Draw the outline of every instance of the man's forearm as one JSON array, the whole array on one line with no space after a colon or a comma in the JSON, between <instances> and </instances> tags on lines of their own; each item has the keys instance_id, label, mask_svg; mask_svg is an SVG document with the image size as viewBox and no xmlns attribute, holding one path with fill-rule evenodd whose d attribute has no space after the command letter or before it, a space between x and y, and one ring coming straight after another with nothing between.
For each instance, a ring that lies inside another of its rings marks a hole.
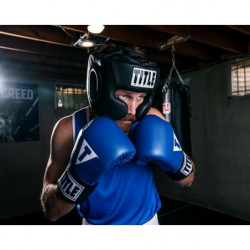
<instances>
[{"instance_id":1,"label":"man's forearm","mask_svg":"<svg viewBox=\"0 0 250 250\"><path fill-rule=\"evenodd\" d=\"M75 206L75 204L70 203L60 198L58 195L57 185L55 184L48 184L44 186L41 196L41 202L43 210L45 217L54 222L71 211Z\"/></svg>"},{"instance_id":2,"label":"man's forearm","mask_svg":"<svg viewBox=\"0 0 250 250\"><path fill-rule=\"evenodd\" d=\"M193 162L192 161L193 171L189 176L188 175L185 179L178 181L174 181L177 183L182 187L190 187L192 184L194 180L195 176L195 167Z\"/></svg>"}]
</instances>

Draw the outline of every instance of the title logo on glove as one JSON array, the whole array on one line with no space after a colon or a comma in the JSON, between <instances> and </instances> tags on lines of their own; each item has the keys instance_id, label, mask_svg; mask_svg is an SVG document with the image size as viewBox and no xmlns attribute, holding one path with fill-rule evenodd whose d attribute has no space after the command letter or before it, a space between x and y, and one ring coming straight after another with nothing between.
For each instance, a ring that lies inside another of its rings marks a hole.
<instances>
[{"instance_id":1,"label":"title logo on glove","mask_svg":"<svg viewBox=\"0 0 250 250\"><path fill-rule=\"evenodd\" d=\"M180 144L174 132L173 133L173 151L182 151L181 145Z\"/></svg>"},{"instance_id":2,"label":"title logo on glove","mask_svg":"<svg viewBox=\"0 0 250 250\"><path fill-rule=\"evenodd\" d=\"M148 70L141 68L134 68L133 71L132 75L131 86L146 88L154 88L154 87L156 80L157 72L152 70Z\"/></svg>"},{"instance_id":3,"label":"title logo on glove","mask_svg":"<svg viewBox=\"0 0 250 250\"><path fill-rule=\"evenodd\" d=\"M98 158L98 157L94 151L90 146L85 139L84 139L80 150L76 161L76 164L80 164L84 162L88 161L94 158Z\"/></svg>"}]
</instances>

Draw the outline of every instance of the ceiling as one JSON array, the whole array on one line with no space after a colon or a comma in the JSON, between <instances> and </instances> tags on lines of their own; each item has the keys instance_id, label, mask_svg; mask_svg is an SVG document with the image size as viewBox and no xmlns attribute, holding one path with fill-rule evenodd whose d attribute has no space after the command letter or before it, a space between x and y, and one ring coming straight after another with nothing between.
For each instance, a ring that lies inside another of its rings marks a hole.
<instances>
[{"instance_id":1,"label":"ceiling","mask_svg":"<svg viewBox=\"0 0 250 250\"><path fill-rule=\"evenodd\" d=\"M128 46L134 45L142 48L147 58L157 62L161 68L161 76L167 76L172 64L171 45L175 44L175 62L178 69L181 73L211 64L234 58L240 55L249 53L250 29L250 25L110 25L106 26L103 32L97 36L87 32L87 25L0 25L0 73L4 75L18 78L23 78L67 82L71 82L85 84L86 74L86 65L89 52L95 49L86 49L74 44L83 35L87 33L88 38L93 40L97 43L102 43L107 40L110 43Z\"/></svg>"}]
</instances>

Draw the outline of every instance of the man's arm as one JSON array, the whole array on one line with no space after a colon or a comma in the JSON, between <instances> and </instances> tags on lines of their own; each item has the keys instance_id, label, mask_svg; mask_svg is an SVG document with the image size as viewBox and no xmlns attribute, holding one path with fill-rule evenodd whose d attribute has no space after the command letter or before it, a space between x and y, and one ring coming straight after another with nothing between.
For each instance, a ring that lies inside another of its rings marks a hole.
<instances>
[{"instance_id":1,"label":"man's arm","mask_svg":"<svg viewBox=\"0 0 250 250\"><path fill-rule=\"evenodd\" d=\"M46 169L44 176L42 193L41 196L41 202L44 214L49 220L53 221L57 220L68 213L74 208L75 204L70 203L62 199L58 196L58 192L57 181L64 171L69 161L71 152L73 147L72 122L72 117L68 116L60 120L55 126L51 137L50 148L50 154Z\"/></svg>"},{"instance_id":2,"label":"man's arm","mask_svg":"<svg viewBox=\"0 0 250 250\"><path fill-rule=\"evenodd\" d=\"M195 167L193 161L191 160L192 161L193 171L191 174L184 179L177 181L174 182L178 184L182 187L190 187L192 184L194 180L195 174ZM146 114L149 115L155 115L166 121L166 120L162 113L158 110L152 107L151 107L148 113Z\"/></svg>"}]
</instances>

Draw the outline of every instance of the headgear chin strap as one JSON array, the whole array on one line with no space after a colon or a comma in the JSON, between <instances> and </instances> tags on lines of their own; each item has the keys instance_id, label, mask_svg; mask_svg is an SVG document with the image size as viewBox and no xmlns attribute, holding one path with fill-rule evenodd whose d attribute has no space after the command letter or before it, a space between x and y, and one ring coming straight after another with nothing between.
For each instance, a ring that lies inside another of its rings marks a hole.
<instances>
[{"instance_id":1,"label":"headgear chin strap","mask_svg":"<svg viewBox=\"0 0 250 250\"><path fill-rule=\"evenodd\" d=\"M119 120L126 116L128 112L127 104L121 100L115 97L115 91L119 89L137 92L147 93L147 95L144 99L143 103L138 106L136 113L137 118L140 119L147 114L151 106L159 81L159 75L160 71L156 64L147 60L141 55L132 50L121 47L109 47L98 53L94 53L89 56L87 74L87 80L86 85L89 104L97 115L108 117L114 120Z\"/></svg>"}]
</instances>

